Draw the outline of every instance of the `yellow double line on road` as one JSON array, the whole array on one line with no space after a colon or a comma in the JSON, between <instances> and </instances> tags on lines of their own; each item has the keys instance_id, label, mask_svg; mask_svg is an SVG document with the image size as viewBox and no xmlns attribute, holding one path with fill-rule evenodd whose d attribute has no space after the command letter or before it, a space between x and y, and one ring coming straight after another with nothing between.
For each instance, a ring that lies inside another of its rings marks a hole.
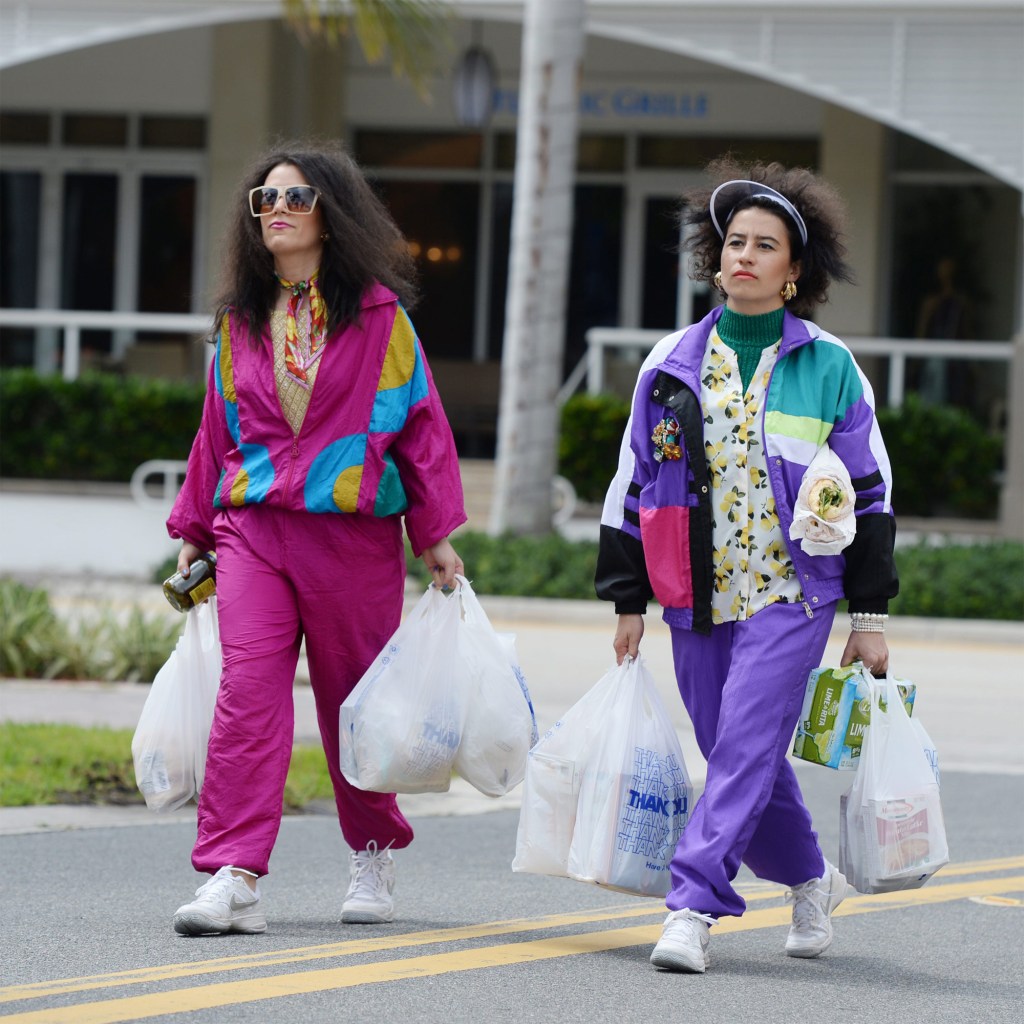
<instances>
[{"instance_id":1,"label":"yellow double line on road","mask_svg":"<svg viewBox=\"0 0 1024 1024\"><path fill-rule=\"evenodd\" d=\"M63 996L73 993L196 977L230 971L249 970L446 943L657 916L654 923L539 938L349 966L300 971L197 986L4 1015L8 1024L114 1024L173 1014L378 983L526 963L642 945L653 945L660 935L664 906L645 901L644 905L615 906L592 911L412 933L122 972L0 988L0 1003ZM1024 875L1001 876L958 882L933 882L921 889L848 899L838 910L836 917L942 903L966 898L1024 892ZM789 907L749 910L742 918L724 918L716 927L716 935L779 926L789 923ZM1024 856L946 866L942 878L1012 871L1024 869ZM759 886L745 892L747 903L779 898L783 889Z\"/></svg>"}]
</instances>

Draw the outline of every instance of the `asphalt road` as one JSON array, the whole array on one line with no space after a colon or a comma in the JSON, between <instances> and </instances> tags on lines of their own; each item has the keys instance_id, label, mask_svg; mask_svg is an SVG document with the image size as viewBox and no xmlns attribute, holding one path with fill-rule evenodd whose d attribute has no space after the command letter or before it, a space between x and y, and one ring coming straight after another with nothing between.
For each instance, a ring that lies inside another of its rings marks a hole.
<instances>
[{"instance_id":1,"label":"asphalt road","mask_svg":"<svg viewBox=\"0 0 1024 1024\"><path fill-rule=\"evenodd\" d=\"M946 772L942 787L952 861L920 891L848 898L836 916L836 942L820 960L800 962L782 954L789 913L781 889L742 875L749 912L715 927L710 971L702 977L659 973L647 962L665 911L658 901L624 896L570 880L511 873L518 814L513 811L414 819L417 842L398 854L397 921L385 926L340 926L338 917L346 879L346 851L335 822L326 815L286 817L264 890L270 929L265 935L188 939L172 932L171 913L202 879L184 870L195 831L191 821L0 836L3 902L1 1016L16 1022L71 1024L148 1020L216 1024L244 1022L323 1024L340 1020L387 1022L579 1022L583 1024L693 1020L709 1022L976 1022L1016 1024L1021 1020L1024 889L1019 777ZM826 768L799 767L827 854L836 856L839 787L847 780Z\"/></svg>"},{"instance_id":2,"label":"asphalt road","mask_svg":"<svg viewBox=\"0 0 1024 1024\"><path fill-rule=\"evenodd\" d=\"M330 815L286 817L264 887L269 929L265 935L191 939L174 934L170 916L202 880L187 866L196 828L190 810L159 818L142 808L33 808L0 810L0 1020L41 1024L95 1024L118 1021L287 1024L323 1024L340 1020L403 1024L454 1022L593 1024L700 1020L706 1024L882 1021L1019 1023L1024 1017L1024 744L1024 690L1020 687L1024 626L896 618L888 631L894 671L918 684L916 709L939 748L951 862L920 891L850 898L838 909L835 946L818 961L793 960L782 953L790 913L781 889L741 874L749 912L715 927L707 976L681 976L656 972L646 958L660 934L664 906L564 879L512 873L519 791L494 802L457 786L452 793L402 799L418 833L416 843L398 855L397 921L387 926L341 926L340 907L347 880L347 850ZM481 598L496 627L514 633L542 730L552 724L611 664L612 615L597 603L513 601ZM121 685L54 686L0 682L0 719L133 726L147 688ZM796 763L827 856L838 856L838 801L851 776ZM652 617L642 648L674 719L693 778L704 773L685 714L673 691L667 630ZM297 738L313 738L308 687L297 686ZM128 608L143 600L138 591L108 582L106 596ZM840 623L824 660L835 663L845 637ZM74 585L55 597L74 605Z\"/></svg>"}]
</instances>

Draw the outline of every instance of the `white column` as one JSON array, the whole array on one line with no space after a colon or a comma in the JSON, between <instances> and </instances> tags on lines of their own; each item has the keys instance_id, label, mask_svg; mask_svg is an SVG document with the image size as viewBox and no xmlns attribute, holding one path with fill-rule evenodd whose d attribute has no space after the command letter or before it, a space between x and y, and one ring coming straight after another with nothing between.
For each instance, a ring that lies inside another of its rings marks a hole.
<instances>
[{"instance_id":1,"label":"white column","mask_svg":"<svg viewBox=\"0 0 1024 1024\"><path fill-rule=\"evenodd\" d=\"M1005 474L1001 498L1000 533L1006 539L1024 540L1024 413L1021 408L1024 401L1024 314L1024 271L1017 282L1019 287L1014 352L1008 383L1006 440L1005 447ZM1021 241L1024 245L1024 195L1022 197ZM1023 251L1019 243L1018 250Z\"/></svg>"},{"instance_id":2,"label":"white column","mask_svg":"<svg viewBox=\"0 0 1024 1024\"><path fill-rule=\"evenodd\" d=\"M229 211L246 166L267 143L269 135L272 77L268 72L273 62L273 32L282 30L275 21L236 22L214 27L213 64L211 79L211 104L208 128L208 208L210 212L206 225L207 281L202 309L209 307L220 280L223 235L229 220Z\"/></svg>"},{"instance_id":3,"label":"white column","mask_svg":"<svg viewBox=\"0 0 1024 1024\"><path fill-rule=\"evenodd\" d=\"M494 533L543 534L552 529L552 489L556 466L559 416L556 398L561 380L573 206L579 81L585 32L585 0L525 0L523 46L512 223L509 284L506 311L495 486L490 528Z\"/></svg>"}]
</instances>

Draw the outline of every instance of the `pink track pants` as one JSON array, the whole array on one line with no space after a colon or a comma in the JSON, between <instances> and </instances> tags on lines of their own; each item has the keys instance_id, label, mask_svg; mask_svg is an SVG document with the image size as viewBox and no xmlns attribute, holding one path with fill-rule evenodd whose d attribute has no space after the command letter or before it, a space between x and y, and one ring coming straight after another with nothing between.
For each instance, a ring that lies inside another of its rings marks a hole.
<instances>
[{"instance_id":1,"label":"pink track pants","mask_svg":"<svg viewBox=\"0 0 1024 1024\"><path fill-rule=\"evenodd\" d=\"M258 505L221 512L215 522L218 615L223 654L223 669L198 811L198 833L191 860L197 871L215 872L227 864L265 875L280 825L294 730L293 685L301 640L304 635L310 676L342 834L352 850L364 850L372 839L381 847L403 848L413 840L413 830L399 810L394 795L365 792L350 785L339 772L339 707L400 623L404 588L404 551L400 519L294 512Z\"/></svg>"}]
</instances>

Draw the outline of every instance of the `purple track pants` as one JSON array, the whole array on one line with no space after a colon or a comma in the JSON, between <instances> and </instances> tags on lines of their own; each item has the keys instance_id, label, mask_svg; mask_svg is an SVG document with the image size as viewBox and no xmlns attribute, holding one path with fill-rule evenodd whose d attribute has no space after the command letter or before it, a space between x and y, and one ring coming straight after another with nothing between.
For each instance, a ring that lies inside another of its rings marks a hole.
<instances>
[{"instance_id":1,"label":"purple track pants","mask_svg":"<svg viewBox=\"0 0 1024 1024\"><path fill-rule=\"evenodd\" d=\"M743 861L758 877L791 887L824 875L824 859L794 772L785 758L797 723L809 672L820 665L835 612L835 605L817 609L809 619L802 604L777 603L764 608L746 621L713 626L710 637L679 629L672 629L673 653L678 686L707 765L706 785L678 844L671 865L672 886L665 903L670 910L688 909L715 916L741 916L747 904L731 885Z\"/></svg>"},{"instance_id":2,"label":"purple track pants","mask_svg":"<svg viewBox=\"0 0 1024 1024\"><path fill-rule=\"evenodd\" d=\"M400 623L404 588L404 549L399 518L293 512L260 505L221 512L215 522L218 615L223 654L223 669L198 811L198 834L191 861L196 870L212 873L228 864L264 875L278 833L294 732L293 684L301 640L305 637L309 673L342 833L353 850L364 850L370 841L403 849L414 836L393 795L364 792L350 785L339 772L339 707Z\"/></svg>"}]
</instances>

